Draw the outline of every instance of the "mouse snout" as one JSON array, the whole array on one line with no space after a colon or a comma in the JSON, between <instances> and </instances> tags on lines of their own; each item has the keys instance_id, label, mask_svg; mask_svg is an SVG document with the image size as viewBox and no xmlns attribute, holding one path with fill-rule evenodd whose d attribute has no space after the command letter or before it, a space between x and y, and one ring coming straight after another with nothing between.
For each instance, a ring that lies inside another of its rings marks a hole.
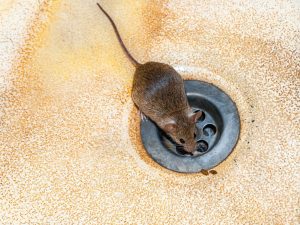
<instances>
[{"instance_id":1,"label":"mouse snout","mask_svg":"<svg viewBox=\"0 0 300 225\"><path fill-rule=\"evenodd\" d=\"M193 142L186 144L185 148L185 152L186 151L190 153L193 154L196 150L197 145L196 142L193 141Z\"/></svg>"}]
</instances>

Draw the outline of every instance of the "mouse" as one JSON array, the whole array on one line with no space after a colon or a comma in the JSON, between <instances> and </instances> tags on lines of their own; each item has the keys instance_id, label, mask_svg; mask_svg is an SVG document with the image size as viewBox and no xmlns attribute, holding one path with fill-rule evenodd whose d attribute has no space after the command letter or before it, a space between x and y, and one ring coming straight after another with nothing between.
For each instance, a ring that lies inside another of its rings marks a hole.
<instances>
[{"instance_id":1,"label":"mouse","mask_svg":"<svg viewBox=\"0 0 300 225\"><path fill-rule=\"evenodd\" d=\"M170 65L163 63L150 61L145 63L139 63L131 54L126 47L123 41L115 23L111 17L98 2L97 5L110 22L114 30L116 36L124 52L135 68L131 93L132 100L141 113L142 119L148 118L153 121L156 125L178 145L182 146L184 151L190 154L194 155L197 147L196 136L196 123L201 116L203 112L199 110L194 111L189 105L184 86L184 82L182 76Z\"/></svg>"}]
</instances>

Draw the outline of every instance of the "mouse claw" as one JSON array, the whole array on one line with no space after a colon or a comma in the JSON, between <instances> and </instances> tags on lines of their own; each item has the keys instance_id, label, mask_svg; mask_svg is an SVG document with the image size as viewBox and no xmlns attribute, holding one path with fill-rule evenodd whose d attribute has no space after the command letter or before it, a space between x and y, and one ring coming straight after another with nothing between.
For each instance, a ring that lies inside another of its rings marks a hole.
<instances>
[{"instance_id":1,"label":"mouse claw","mask_svg":"<svg viewBox=\"0 0 300 225\"><path fill-rule=\"evenodd\" d=\"M148 120L147 116L140 111L139 110L140 116L142 121L147 121Z\"/></svg>"}]
</instances>

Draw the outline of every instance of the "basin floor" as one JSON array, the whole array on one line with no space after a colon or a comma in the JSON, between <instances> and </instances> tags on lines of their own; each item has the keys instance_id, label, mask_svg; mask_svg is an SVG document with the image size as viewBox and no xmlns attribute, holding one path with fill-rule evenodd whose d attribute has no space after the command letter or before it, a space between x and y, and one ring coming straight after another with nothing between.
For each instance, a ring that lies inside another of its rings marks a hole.
<instances>
[{"instance_id":1,"label":"basin floor","mask_svg":"<svg viewBox=\"0 0 300 225\"><path fill-rule=\"evenodd\" d=\"M162 168L148 156L141 143L138 112L131 99L131 86L134 68L124 55L108 21L91 0L30 1L37 7L32 11L33 19L26 27L27 35L13 60L8 60L1 51L1 65L11 64L10 72L0 70L1 83L0 102L0 224L166 224L298 224L299 220L300 102L300 34L299 21L300 7L296 0L283 1L277 0L264 1L258 0L217 1L177 0L129 1L101 1L102 5L113 17L130 52L139 62L156 61L172 64L186 79L197 79L212 83L226 92L236 103L241 119L240 139L232 154L221 164L214 169L218 174L181 174ZM17 8L21 0L0 2L0 13L12 17L12 23L16 26L22 19Z\"/></svg>"}]
</instances>

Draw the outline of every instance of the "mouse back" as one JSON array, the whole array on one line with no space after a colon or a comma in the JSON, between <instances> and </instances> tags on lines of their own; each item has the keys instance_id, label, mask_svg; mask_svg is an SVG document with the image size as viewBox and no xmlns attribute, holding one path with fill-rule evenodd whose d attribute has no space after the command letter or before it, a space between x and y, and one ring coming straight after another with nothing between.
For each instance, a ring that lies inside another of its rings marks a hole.
<instances>
[{"instance_id":1,"label":"mouse back","mask_svg":"<svg viewBox=\"0 0 300 225\"><path fill-rule=\"evenodd\" d=\"M161 63L155 62L148 62L137 67L135 72L134 77L132 92L132 97L135 104L139 107L141 111L153 120L157 118L163 118L169 116L173 113L179 110L187 108L188 106L187 98L185 93L183 80L173 67L169 65Z\"/></svg>"}]
</instances>

